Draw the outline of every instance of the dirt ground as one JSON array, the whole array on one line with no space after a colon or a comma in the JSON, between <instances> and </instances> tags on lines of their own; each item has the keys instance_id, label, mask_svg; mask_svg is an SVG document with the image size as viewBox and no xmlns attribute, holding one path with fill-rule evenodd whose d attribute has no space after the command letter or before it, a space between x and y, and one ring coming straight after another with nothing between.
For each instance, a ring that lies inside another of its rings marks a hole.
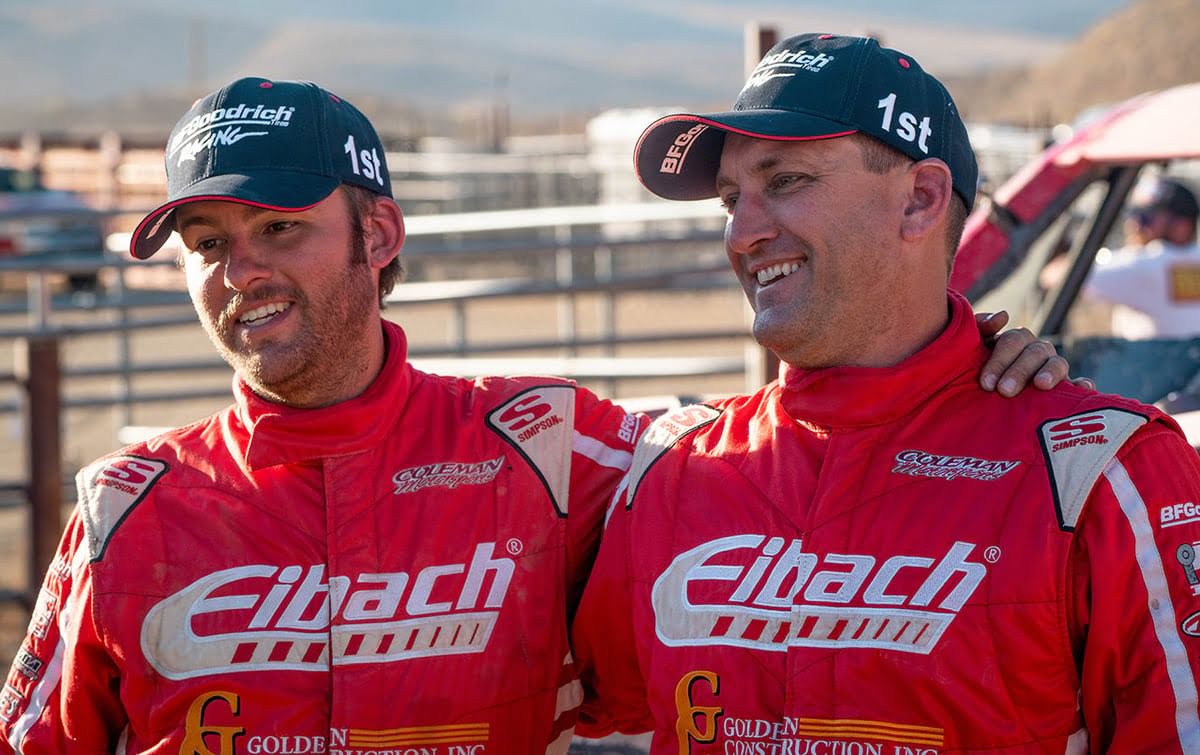
<instances>
[{"instance_id":1,"label":"dirt ground","mask_svg":"<svg viewBox=\"0 0 1200 755\"><path fill-rule=\"evenodd\" d=\"M226 398L175 401L134 406L128 417L112 407L68 410L62 421L64 471L71 473L93 459L119 447L117 432L125 425L176 426L203 417L228 403ZM703 330L744 326L747 311L740 290L732 288L718 291L626 294L618 300L616 315L619 333L642 333L665 329ZM468 308L468 337L471 342L555 337L557 302L546 298L477 301ZM135 334L129 344L135 360L215 357L215 353L197 323L185 326L144 330ZM628 380L589 386L605 396L630 397L669 394L705 395L738 392L746 388L741 375L687 379ZM23 590L30 580L27 558L27 518L24 508L0 508L0 589ZM449 305L391 306L385 314L405 326L412 347L450 343ZM0 414L0 481L15 481L23 478L25 463L24 432L19 414ZM746 342L722 341L624 347L617 356L743 356ZM67 340L63 353L63 364L70 368L114 364L118 342L113 335ZM135 378L137 390L208 386L225 394L231 375L225 370ZM0 668L6 670L21 641L28 619L24 610L10 603L0 603ZM581 335L598 335L601 312L600 296L582 296L574 309ZM115 379L72 380L62 388L65 396L111 394L118 388ZM108 315L86 313L61 316L56 322L84 322ZM0 316L0 328L18 327L26 320L23 316ZM0 383L0 401L18 399L15 386ZM4 370L13 344L0 342L0 371ZM603 356L601 349L590 349L579 356Z\"/></svg>"}]
</instances>

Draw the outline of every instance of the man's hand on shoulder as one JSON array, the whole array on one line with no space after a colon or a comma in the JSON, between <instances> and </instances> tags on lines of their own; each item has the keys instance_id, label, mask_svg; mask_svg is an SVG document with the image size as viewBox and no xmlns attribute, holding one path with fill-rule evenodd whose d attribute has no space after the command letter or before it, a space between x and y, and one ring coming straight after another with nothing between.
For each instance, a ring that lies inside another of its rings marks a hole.
<instances>
[{"instance_id":1,"label":"man's hand on shoulder","mask_svg":"<svg viewBox=\"0 0 1200 755\"><path fill-rule=\"evenodd\" d=\"M984 390L997 392L1006 397L1015 396L1031 384L1040 389L1051 389L1069 376L1069 363L1057 353L1054 346L1048 341L1036 338L1026 327L1000 332L1009 321L1008 313L1002 310L996 313L976 313L976 322L984 341L993 351L980 374L980 385ZM1089 390L1096 390L1093 380L1081 377L1071 380L1075 384Z\"/></svg>"}]
</instances>

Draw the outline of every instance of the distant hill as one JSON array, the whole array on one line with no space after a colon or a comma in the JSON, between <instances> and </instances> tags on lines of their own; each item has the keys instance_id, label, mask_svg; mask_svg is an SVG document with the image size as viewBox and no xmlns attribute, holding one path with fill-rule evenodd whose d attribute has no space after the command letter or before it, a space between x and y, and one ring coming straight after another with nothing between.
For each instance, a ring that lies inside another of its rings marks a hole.
<instances>
[{"instance_id":1,"label":"distant hill","mask_svg":"<svg viewBox=\"0 0 1200 755\"><path fill-rule=\"evenodd\" d=\"M973 76L953 78L946 81L965 116L970 120L1044 126L1073 121L1082 110L1094 106L1116 102L1146 91L1200 81L1200 0L1140 0L1099 22L1054 57L1030 66L992 71Z\"/></svg>"},{"instance_id":2,"label":"distant hill","mask_svg":"<svg viewBox=\"0 0 1200 755\"><path fill-rule=\"evenodd\" d=\"M1128 0L926 0L916 13L889 0L652 0L524 0L508 3L449 0L404 3L393 0L205 0L0 0L0 135L30 129L93 135L108 128L131 134L164 134L191 99L239 75L314 79L381 117L380 130L398 133L461 133L484 127L494 107L507 111L519 129L580 123L580 119L610 107L652 106L725 107L742 82L742 28L750 19L773 24L785 34L814 30L850 33L870 30L940 74L963 73L1049 57L1100 17Z\"/></svg>"}]
</instances>

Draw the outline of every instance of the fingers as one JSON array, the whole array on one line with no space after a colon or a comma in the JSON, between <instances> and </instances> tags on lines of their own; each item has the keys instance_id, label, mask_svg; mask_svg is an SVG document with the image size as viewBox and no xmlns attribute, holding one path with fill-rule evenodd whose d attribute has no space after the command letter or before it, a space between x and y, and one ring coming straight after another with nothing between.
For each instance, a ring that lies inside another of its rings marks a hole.
<instances>
[{"instance_id":1,"label":"fingers","mask_svg":"<svg viewBox=\"0 0 1200 755\"><path fill-rule=\"evenodd\" d=\"M1027 328L1019 328L1002 333L996 337L992 354L981 372L980 383L985 390L995 390L1007 397L1015 396L1032 382L1039 388L1046 389L1053 387L1067 377L1069 366L1064 358L1058 356L1054 348L1048 341L1036 339Z\"/></svg>"},{"instance_id":2,"label":"fingers","mask_svg":"<svg viewBox=\"0 0 1200 755\"><path fill-rule=\"evenodd\" d=\"M1069 364L1065 358L1056 354L1046 361L1038 371L1033 380L1034 385L1043 390L1052 388L1060 382L1069 377ZM1053 352L1053 346L1047 343L1048 348Z\"/></svg>"},{"instance_id":3,"label":"fingers","mask_svg":"<svg viewBox=\"0 0 1200 755\"><path fill-rule=\"evenodd\" d=\"M1009 320L1008 312L1001 310L993 313L979 313L975 314L977 326L982 337L985 341L997 335L1007 324Z\"/></svg>"},{"instance_id":4,"label":"fingers","mask_svg":"<svg viewBox=\"0 0 1200 755\"><path fill-rule=\"evenodd\" d=\"M1086 377L1071 378L1071 382L1078 387L1094 392L1098 390L1095 381Z\"/></svg>"}]
</instances>

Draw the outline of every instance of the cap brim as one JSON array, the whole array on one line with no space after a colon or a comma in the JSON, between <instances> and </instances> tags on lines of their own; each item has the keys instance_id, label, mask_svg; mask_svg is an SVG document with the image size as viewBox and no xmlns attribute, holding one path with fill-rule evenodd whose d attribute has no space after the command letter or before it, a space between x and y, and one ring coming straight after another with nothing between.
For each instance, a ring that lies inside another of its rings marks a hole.
<instances>
[{"instance_id":1,"label":"cap brim","mask_svg":"<svg viewBox=\"0 0 1200 755\"><path fill-rule=\"evenodd\" d=\"M197 182L180 194L151 212L140 222L131 237L130 252L133 257L146 260L160 249L175 228L170 216L176 207L188 203L207 200L228 201L277 211L294 212L308 209L327 198L341 182L336 178L291 172L266 170L236 174L215 175Z\"/></svg>"},{"instance_id":2,"label":"cap brim","mask_svg":"<svg viewBox=\"0 0 1200 755\"><path fill-rule=\"evenodd\" d=\"M799 141L834 138L857 133L857 128L825 118L788 110L757 109L709 114L677 114L664 117L653 123L643 132L635 149L635 169L639 179L648 190L664 198L676 200L696 200L717 197L716 178L726 134L730 133L768 140Z\"/></svg>"}]
</instances>

